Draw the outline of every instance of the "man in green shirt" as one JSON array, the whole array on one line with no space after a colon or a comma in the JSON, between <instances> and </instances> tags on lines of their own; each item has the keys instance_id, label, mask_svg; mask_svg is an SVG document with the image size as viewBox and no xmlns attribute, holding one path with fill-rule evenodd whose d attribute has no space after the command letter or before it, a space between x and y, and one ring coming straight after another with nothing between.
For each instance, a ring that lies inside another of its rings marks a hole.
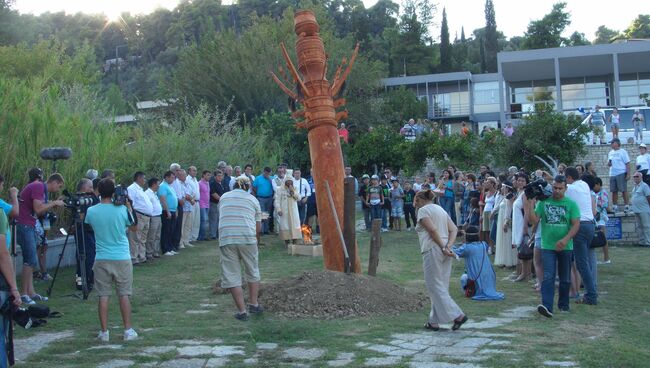
<instances>
[{"instance_id":1,"label":"man in green shirt","mask_svg":"<svg viewBox=\"0 0 650 368\"><path fill-rule=\"evenodd\" d=\"M541 227L543 275L541 286L542 304L538 305L538 312L550 319L553 315L553 305L555 290L555 283L556 269L559 276L558 309L569 312L569 298L571 262L573 247L573 237L577 234L580 224L580 211L578 205L572 200L564 196L567 188L566 177L559 175L554 178L552 196L535 204L535 200L526 198L525 210L528 220L534 225L539 223Z\"/></svg>"}]
</instances>

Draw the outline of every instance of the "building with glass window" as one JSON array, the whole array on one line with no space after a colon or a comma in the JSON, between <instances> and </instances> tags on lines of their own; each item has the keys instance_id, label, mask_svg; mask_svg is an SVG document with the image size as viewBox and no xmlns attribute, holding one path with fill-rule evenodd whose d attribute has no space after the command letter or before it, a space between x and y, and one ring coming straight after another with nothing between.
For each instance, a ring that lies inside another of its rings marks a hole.
<instances>
[{"instance_id":1,"label":"building with glass window","mask_svg":"<svg viewBox=\"0 0 650 368\"><path fill-rule=\"evenodd\" d=\"M628 108L621 111L621 129L632 128L631 115L636 107L646 114L646 123L650 116L646 102L641 96L650 93L650 41L639 40L610 44L505 52L498 53L498 72L491 74L476 74L462 72L387 78L382 81L386 89L395 88L402 86L414 90L419 99L425 99L429 105L427 118L450 123L465 121L481 124L511 121L516 124L525 114L534 113L535 104L552 103L557 111L572 112L579 110L589 111L599 104L607 113L611 107Z\"/></svg>"}]
</instances>

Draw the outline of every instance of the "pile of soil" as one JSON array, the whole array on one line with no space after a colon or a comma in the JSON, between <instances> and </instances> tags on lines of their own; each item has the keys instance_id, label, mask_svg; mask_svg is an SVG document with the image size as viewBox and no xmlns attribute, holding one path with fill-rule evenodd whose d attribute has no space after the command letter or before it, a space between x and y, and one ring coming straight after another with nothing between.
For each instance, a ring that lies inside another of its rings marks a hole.
<instances>
[{"instance_id":1,"label":"pile of soil","mask_svg":"<svg viewBox=\"0 0 650 368\"><path fill-rule=\"evenodd\" d=\"M308 271L297 277L285 279L275 283L263 285L260 294L260 302L266 310L287 317L311 317L327 319L345 317L353 317L381 315L395 315L401 312L409 312L418 311L429 304L428 298L422 293L414 294L392 283L373 277L362 275L328 271Z\"/></svg>"}]
</instances>

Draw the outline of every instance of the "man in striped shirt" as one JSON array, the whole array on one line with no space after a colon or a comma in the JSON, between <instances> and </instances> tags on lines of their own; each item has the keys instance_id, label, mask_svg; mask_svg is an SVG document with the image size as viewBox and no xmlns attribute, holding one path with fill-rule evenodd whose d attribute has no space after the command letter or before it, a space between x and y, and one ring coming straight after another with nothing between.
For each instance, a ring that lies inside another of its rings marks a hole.
<instances>
[{"instance_id":1,"label":"man in striped shirt","mask_svg":"<svg viewBox=\"0 0 650 368\"><path fill-rule=\"evenodd\" d=\"M222 288L230 290L238 311L234 317L240 320L248 320L248 314L260 313L264 310L257 302L260 278L258 263L258 243L261 226L261 208L258 200L247 192L251 185L250 180L247 176L243 175L236 178L233 190L223 194L219 202L219 224L218 228L222 279ZM241 263L243 263L246 282L248 283L249 297L248 312L244 302L241 273Z\"/></svg>"}]
</instances>

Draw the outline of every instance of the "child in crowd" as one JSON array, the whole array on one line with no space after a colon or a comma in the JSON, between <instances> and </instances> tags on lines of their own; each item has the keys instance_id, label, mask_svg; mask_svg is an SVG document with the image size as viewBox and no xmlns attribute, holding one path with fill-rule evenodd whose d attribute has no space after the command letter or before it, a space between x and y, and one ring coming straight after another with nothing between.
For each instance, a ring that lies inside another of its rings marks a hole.
<instances>
[{"instance_id":1,"label":"child in crowd","mask_svg":"<svg viewBox=\"0 0 650 368\"><path fill-rule=\"evenodd\" d=\"M401 218L404 217L403 209L404 207L404 190L400 187L398 179L392 179L392 186L390 191L391 213L391 221L393 225L393 230L401 231Z\"/></svg>"},{"instance_id":2,"label":"child in crowd","mask_svg":"<svg viewBox=\"0 0 650 368\"><path fill-rule=\"evenodd\" d=\"M609 199L607 190L603 188L602 184L602 178L596 177L594 181L594 189L596 204L597 211L596 216L596 230L599 231L605 232L606 223L608 222L607 210L609 203ZM607 264L611 263L609 256L608 249L608 245L606 242L603 248L604 260L601 264Z\"/></svg>"},{"instance_id":3,"label":"child in crowd","mask_svg":"<svg viewBox=\"0 0 650 368\"><path fill-rule=\"evenodd\" d=\"M479 226L480 216L479 199L475 197L470 199L470 209L466 220L463 226L466 229L471 226Z\"/></svg>"},{"instance_id":4,"label":"child in crowd","mask_svg":"<svg viewBox=\"0 0 650 368\"><path fill-rule=\"evenodd\" d=\"M388 220L391 215L391 208L390 195L391 187L388 183L388 179L385 175L381 175L381 183L380 185L382 189L384 198L382 210L382 231L389 231L389 225L392 230L392 222L391 220L390 225Z\"/></svg>"},{"instance_id":5,"label":"child in crowd","mask_svg":"<svg viewBox=\"0 0 650 368\"><path fill-rule=\"evenodd\" d=\"M371 220L382 219L382 208L384 203L384 199L382 187L379 184L379 178L376 174L371 177L370 187L367 190L367 205L369 205L371 213Z\"/></svg>"},{"instance_id":6,"label":"child in crowd","mask_svg":"<svg viewBox=\"0 0 650 368\"><path fill-rule=\"evenodd\" d=\"M404 186L404 212L406 220L407 231L410 231L414 229L416 225L415 209L413 203L416 192L411 186L412 183L406 182ZM411 227L411 220L413 225Z\"/></svg>"}]
</instances>

